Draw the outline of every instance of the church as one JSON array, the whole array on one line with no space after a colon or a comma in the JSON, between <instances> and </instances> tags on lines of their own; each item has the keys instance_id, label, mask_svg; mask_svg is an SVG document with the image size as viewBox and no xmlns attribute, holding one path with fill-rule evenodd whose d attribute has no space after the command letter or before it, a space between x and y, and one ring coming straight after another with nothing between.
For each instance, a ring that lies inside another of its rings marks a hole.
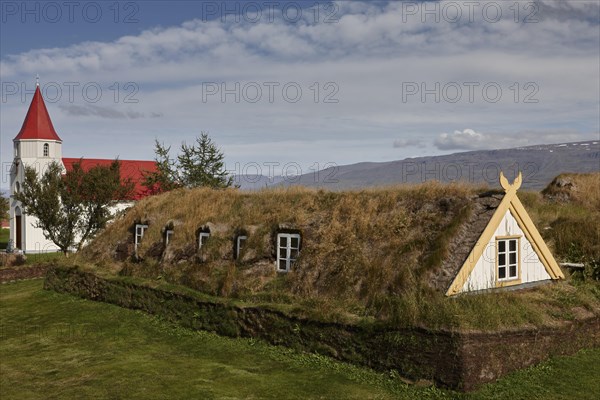
<instances>
[{"instance_id":1,"label":"church","mask_svg":"<svg viewBox=\"0 0 600 400\"><path fill-rule=\"evenodd\" d=\"M27 253L55 252L59 250L55 244L45 238L42 230L36 227L36 217L25 215L20 204L13 198L14 194L19 192L24 178L25 166L34 167L41 175L51 162L57 162L63 166L64 170L68 170L77 162L81 161L82 167L86 170L97 165L110 165L114 159L62 158L62 142L53 125L40 90L38 83L29 108L20 131L13 140L14 148L14 160L11 167L10 176L10 191L11 195L9 215L10 219L10 239L13 247ZM142 184L143 172L152 172L156 170L156 165L154 161L120 160L121 179L129 178L136 184L131 198L121 200L113 211L124 209L147 194Z\"/></svg>"}]
</instances>

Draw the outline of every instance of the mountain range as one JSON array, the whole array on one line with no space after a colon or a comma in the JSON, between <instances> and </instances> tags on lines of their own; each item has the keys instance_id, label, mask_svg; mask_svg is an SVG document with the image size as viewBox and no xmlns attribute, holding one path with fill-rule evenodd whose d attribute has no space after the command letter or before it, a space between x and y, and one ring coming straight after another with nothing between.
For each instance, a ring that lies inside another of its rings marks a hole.
<instances>
[{"instance_id":1,"label":"mountain range","mask_svg":"<svg viewBox=\"0 0 600 400\"><path fill-rule=\"evenodd\" d=\"M498 186L498 176L501 169L510 181L520 170L524 176L522 188L532 190L541 190L559 174L567 172L576 172L583 173L600 171L600 148L599 141L580 142L536 145L506 149L469 151L446 155L411 158L387 162L367 162L338 166L298 176L286 177L267 177L258 175L236 176L236 182L243 189L249 190L268 187L297 185L335 190L356 189L379 186L410 183L420 183L432 180L437 180L443 182L464 181L477 184L487 184L492 187Z\"/></svg>"}]
</instances>

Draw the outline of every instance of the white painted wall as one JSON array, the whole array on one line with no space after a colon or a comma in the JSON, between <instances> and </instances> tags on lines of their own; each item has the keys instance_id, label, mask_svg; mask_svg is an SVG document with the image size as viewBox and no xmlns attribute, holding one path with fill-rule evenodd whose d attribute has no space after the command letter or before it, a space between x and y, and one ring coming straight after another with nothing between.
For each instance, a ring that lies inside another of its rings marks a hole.
<instances>
[{"instance_id":1,"label":"white painted wall","mask_svg":"<svg viewBox=\"0 0 600 400\"><path fill-rule=\"evenodd\" d=\"M503 236L521 236L520 243L519 255L521 263L521 284L551 279L540 259L518 223L508 209L491 239L485 246L486 247L472 272L463 286L460 292L465 292L495 288L496 286L496 237Z\"/></svg>"},{"instance_id":2,"label":"white painted wall","mask_svg":"<svg viewBox=\"0 0 600 400\"><path fill-rule=\"evenodd\" d=\"M13 246L17 246L16 211L20 204L12 198L16 190L18 185L22 186L24 179L24 166L29 166L33 167L37 170L39 175L43 174L50 163L57 161L62 164L62 144L60 141L44 140L20 140L15 143L15 158L11 170L11 195L9 215L10 219L10 238L13 242ZM36 253L54 251L58 251L58 248L50 241L45 238L41 229L35 228L37 219L21 212L22 250L26 253ZM49 157L43 157L43 147L46 142L49 146Z\"/></svg>"}]
</instances>

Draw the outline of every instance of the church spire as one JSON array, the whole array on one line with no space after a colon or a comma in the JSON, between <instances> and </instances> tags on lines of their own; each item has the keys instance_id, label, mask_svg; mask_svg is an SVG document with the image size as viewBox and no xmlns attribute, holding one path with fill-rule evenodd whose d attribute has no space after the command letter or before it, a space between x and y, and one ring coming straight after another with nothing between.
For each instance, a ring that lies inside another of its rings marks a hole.
<instances>
[{"instance_id":1,"label":"church spire","mask_svg":"<svg viewBox=\"0 0 600 400\"><path fill-rule=\"evenodd\" d=\"M17 140L36 139L61 141L54 128L42 96L40 92L39 79L36 83L36 87L34 95L20 132L18 134L13 140Z\"/></svg>"}]
</instances>

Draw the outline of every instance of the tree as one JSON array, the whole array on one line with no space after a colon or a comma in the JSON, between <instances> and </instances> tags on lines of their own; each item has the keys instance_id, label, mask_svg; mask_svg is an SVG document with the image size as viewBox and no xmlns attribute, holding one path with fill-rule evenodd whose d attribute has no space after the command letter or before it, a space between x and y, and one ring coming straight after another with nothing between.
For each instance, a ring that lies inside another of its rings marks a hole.
<instances>
[{"instance_id":1,"label":"tree","mask_svg":"<svg viewBox=\"0 0 600 400\"><path fill-rule=\"evenodd\" d=\"M8 211L9 213L9 200L3 196L0 196L0 221L7 221L9 218Z\"/></svg>"},{"instance_id":2,"label":"tree","mask_svg":"<svg viewBox=\"0 0 600 400\"><path fill-rule=\"evenodd\" d=\"M168 191L180 187L186 187L190 188L199 187L224 188L232 186L234 177L228 175L225 169L224 154L212 140L207 133L202 132L193 145L188 145L184 142L180 148L180 154L174 159L170 158L169 153L171 148L155 140L155 148L157 171L145 175L144 185L153 193Z\"/></svg>"},{"instance_id":3,"label":"tree","mask_svg":"<svg viewBox=\"0 0 600 400\"><path fill-rule=\"evenodd\" d=\"M79 251L85 242L96 234L112 217L109 207L130 196L134 185L130 180L121 181L120 172L120 163L116 160L109 166L94 166L85 172L81 165L81 161L73 164L72 169L63 174L63 169L61 165L55 162L51 163L40 178L34 168L27 166L21 192L15 194L15 199L20 202L25 213L37 218L36 227L41 228L46 238L54 243L66 255L69 249L76 246Z\"/></svg>"},{"instance_id":4,"label":"tree","mask_svg":"<svg viewBox=\"0 0 600 400\"><path fill-rule=\"evenodd\" d=\"M157 140L155 140L155 158L157 169L155 172L144 173L144 179L143 184L151 194L156 194L172 190L182 186L178 176L178 167L175 160L170 158L169 154L171 147L166 147Z\"/></svg>"}]
</instances>

